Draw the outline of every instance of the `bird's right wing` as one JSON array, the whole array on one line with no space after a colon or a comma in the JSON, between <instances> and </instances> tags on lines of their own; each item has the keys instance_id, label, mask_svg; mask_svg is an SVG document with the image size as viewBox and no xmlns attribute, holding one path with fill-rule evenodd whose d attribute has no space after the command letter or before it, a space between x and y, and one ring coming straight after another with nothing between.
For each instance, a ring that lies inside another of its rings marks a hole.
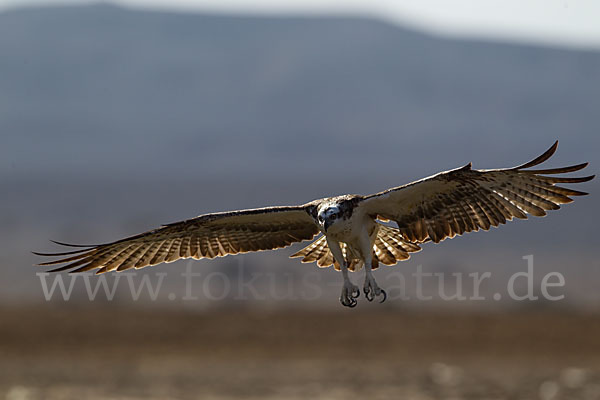
<instances>
[{"instance_id":1,"label":"bird's right wing","mask_svg":"<svg viewBox=\"0 0 600 400\"><path fill-rule=\"evenodd\" d=\"M274 207L208 214L191 219L166 225L154 230L106 244L87 246L73 245L57 242L59 244L74 247L86 247L79 250L57 253L33 253L42 256L63 256L64 258L39 264L43 266L70 263L49 272L65 271L80 272L98 269L97 273L126 270L132 268L141 268L165 262L172 262L182 258L211 258L233 254L281 248L297 242L311 239L320 231L310 215L312 205L308 204L303 206Z\"/></svg>"}]
</instances>

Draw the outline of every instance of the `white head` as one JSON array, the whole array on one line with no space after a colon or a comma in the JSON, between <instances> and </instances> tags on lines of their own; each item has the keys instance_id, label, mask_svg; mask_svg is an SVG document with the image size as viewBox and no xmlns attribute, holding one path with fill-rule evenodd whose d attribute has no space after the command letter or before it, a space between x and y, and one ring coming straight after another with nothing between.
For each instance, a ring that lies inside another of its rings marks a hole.
<instances>
[{"instance_id":1,"label":"white head","mask_svg":"<svg viewBox=\"0 0 600 400\"><path fill-rule=\"evenodd\" d=\"M329 227L342 218L341 211L337 203L329 203L321 206L318 210L318 217L317 215L318 222L325 232L327 231Z\"/></svg>"}]
</instances>

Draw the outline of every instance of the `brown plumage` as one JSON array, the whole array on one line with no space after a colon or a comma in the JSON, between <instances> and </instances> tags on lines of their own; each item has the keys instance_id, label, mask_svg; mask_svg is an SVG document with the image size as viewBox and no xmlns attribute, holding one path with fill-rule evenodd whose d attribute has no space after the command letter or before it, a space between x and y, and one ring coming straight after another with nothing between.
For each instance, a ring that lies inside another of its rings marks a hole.
<instances>
[{"instance_id":1,"label":"brown plumage","mask_svg":"<svg viewBox=\"0 0 600 400\"><path fill-rule=\"evenodd\" d=\"M569 196L580 196L588 193L556 186L557 183L577 183L592 180L594 175L576 178L544 176L577 171L587 167L587 163L567 167L535 170L528 169L545 161L553 155L558 145L558 141L543 154L530 162L512 168L489 170L473 170L470 163L461 168L437 174L431 177L365 197L361 203L365 210L374 217L388 219L396 222L404 239L416 243L421 243L429 239L436 243L446 238L481 229L488 230L515 218L526 219L528 214L536 216L545 216L547 210L558 210L562 204L574 201Z\"/></svg>"},{"instance_id":2,"label":"brown plumage","mask_svg":"<svg viewBox=\"0 0 600 400\"><path fill-rule=\"evenodd\" d=\"M132 268L141 268L165 262L172 262L182 258L210 258L253 251L269 250L284 247L296 242L312 239L319 231L312 218L306 211L306 205L295 207L274 207L203 215L195 218L166 225L160 228L117 241L70 252L62 253L34 253L43 256L70 256L57 260L43 263L39 265L52 265L70 262L70 264L51 270L51 272L70 270L75 273L98 269L97 274L112 271L122 271ZM68 246L79 246L56 242Z\"/></svg>"}]
</instances>

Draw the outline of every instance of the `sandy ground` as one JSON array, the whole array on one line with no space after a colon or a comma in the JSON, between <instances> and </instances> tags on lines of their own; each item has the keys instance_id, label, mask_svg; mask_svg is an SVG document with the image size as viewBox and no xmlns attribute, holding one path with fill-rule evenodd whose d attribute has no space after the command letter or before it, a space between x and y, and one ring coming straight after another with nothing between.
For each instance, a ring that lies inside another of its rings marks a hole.
<instances>
[{"instance_id":1,"label":"sandy ground","mask_svg":"<svg viewBox=\"0 0 600 400\"><path fill-rule=\"evenodd\" d=\"M122 310L117 307L65 309L44 306L0 309L0 398L13 400L36 399L360 399L600 399L600 316L528 311L508 314L465 314L346 310L319 312L297 311L258 312L228 310L206 313L165 310Z\"/></svg>"}]
</instances>

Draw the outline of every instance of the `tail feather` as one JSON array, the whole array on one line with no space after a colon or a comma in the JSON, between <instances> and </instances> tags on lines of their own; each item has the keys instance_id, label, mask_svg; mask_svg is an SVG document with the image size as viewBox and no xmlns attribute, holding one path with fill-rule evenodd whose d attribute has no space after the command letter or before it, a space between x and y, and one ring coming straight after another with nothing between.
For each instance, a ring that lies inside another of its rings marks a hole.
<instances>
[{"instance_id":1,"label":"tail feather","mask_svg":"<svg viewBox=\"0 0 600 400\"><path fill-rule=\"evenodd\" d=\"M385 225L380 225L373 249L372 269L378 268L379 263L387 265L393 265L410 257L409 253L421 251L421 247L416 244L406 241L401 235L398 229ZM340 266L334 258L327 244L326 236L322 235L310 244L299 251L291 255L290 258L297 257L302 257L301 262L305 263L316 262L319 267L323 268L330 267L332 264L336 270L340 270ZM364 266L364 262L354 255L349 253L348 248L345 243L341 243L342 252L348 263L349 270L356 271L360 269Z\"/></svg>"}]
</instances>

